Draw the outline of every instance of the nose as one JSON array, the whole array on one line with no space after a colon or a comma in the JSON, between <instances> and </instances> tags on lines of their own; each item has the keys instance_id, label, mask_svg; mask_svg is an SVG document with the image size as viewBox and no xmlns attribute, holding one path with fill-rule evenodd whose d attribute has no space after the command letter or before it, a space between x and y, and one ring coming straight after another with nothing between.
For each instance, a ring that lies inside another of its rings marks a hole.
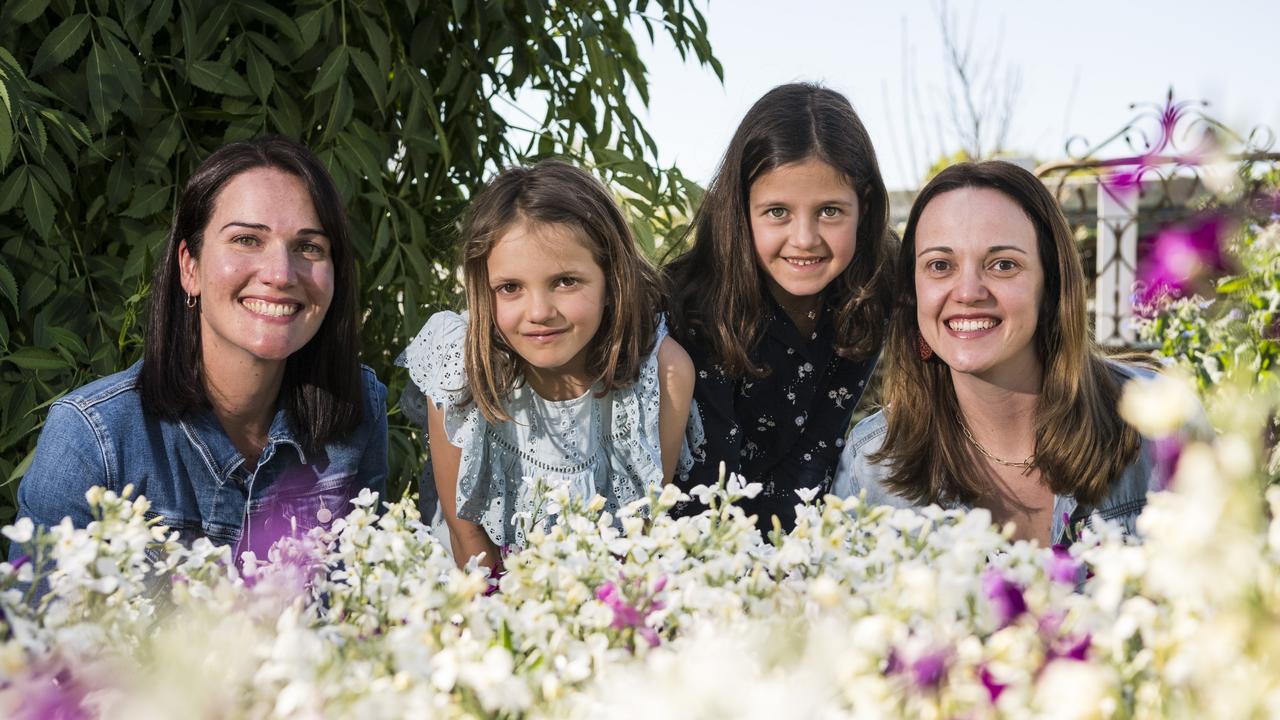
<instances>
[{"instance_id":1,"label":"nose","mask_svg":"<svg viewBox=\"0 0 1280 720\"><path fill-rule=\"evenodd\" d=\"M989 295L979 267L972 267L966 269L958 274L953 294L957 301L964 303L974 303L985 299Z\"/></svg>"},{"instance_id":2,"label":"nose","mask_svg":"<svg viewBox=\"0 0 1280 720\"><path fill-rule=\"evenodd\" d=\"M534 291L529 294L529 302L526 312L527 319L531 322L539 324L546 324L553 320L558 313L549 293Z\"/></svg>"},{"instance_id":3,"label":"nose","mask_svg":"<svg viewBox=\"0 0 1280 720\"><path fill-rule=\"evenodd\" d=\"M820 247L822 243L817 218L813 217L800 216L795 220L794 231L790 239L790 244L794 247L801 250L812 250Z\"/></svg>"},{"instance_id":4,"label":"nose","mask_svg":"<svg viewBox=\"0 0 1280 720\"><path fill-rule=\"evenodd\" d=\"M294 257L286 243L269 243L260 256L261 263L259 267L258 277L261 282L272 287L287 287L293 285L296 281L296 269L294 265Z\"/></svg>"}]
</instances>

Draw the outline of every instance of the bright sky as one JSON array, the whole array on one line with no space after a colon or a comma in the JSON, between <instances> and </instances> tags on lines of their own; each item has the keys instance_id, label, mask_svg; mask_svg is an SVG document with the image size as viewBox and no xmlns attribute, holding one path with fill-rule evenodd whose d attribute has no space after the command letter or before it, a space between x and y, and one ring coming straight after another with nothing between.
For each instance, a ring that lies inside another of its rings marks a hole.
<instances>
[{"instance_id":1,"label":"bright sky","mask_svg":"<svg viewBox=\"0 0 1280 720\"><path fill-rule=\"evenodd\" d=\"M1280 24L1280 3L1275 0L1070 0L951 0L960 35L972 36L975 55L984 59L999 50L1000 78L1011 68L1022 77L1006 145L1011 150L1043 161L1062 158L1067 137L1079 134L1096 143L1123 127L1135 114L1130 103L1161 103L1171 83L1177 99L1209 100L1208 114L1240 131L1263 123L1280 131L1280 96L1274 43L1267 38ZM947 127L946 62L933 0L852 0L825 2L810 0L713 0L706 9L712 47L726 69L723 87L710 70L684 64L669 43L641 44L650 73L651 102L646 125L658 143L662 164L676 164L693 179L707 183L742 115L759 96L777 84L798 80L816 80L848 96L870 132L889 188L911 188L940 152L935 117ZM912 76L920 102L910 113L916 141L907 140L903 76ZM904 72L904 46L912 72Z\"/></svg>"}]
</instances>

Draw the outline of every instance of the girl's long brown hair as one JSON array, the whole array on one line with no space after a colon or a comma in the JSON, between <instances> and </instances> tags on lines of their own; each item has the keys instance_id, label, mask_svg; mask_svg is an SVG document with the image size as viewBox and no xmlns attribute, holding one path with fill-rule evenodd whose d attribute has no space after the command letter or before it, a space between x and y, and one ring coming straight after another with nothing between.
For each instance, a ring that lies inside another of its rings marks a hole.
<instances>
[{"instance_id":1,"label":"girl's long brown hair","mask_svg":"<svg viewBox=\"0 0 1280 720\"><path fill-rule=\"evenodd\" d=\"M522 359L504 340L494 320L493 294L487 272L489 250L517 222L564 226L572 229L590 250L606 277L605 308L600 328L590 342L585 367L602 384L601 395L634 383L654 346L656 331L655 313L660 309L662 278L637 250L625 219L605 187L589 174L562 161L545 160L531 167L512 167L501 172L474 200L463 228L462 245L465 296L470 315L466 338L465 365L470 396L491 423L511 419L503 407L513 387L523 380Z\"/></svg>"},{"instance_id":2,"label":"girl's long brown hair","mask_svg":"<svg viewBox=\"0 0 1280 720\"><path fill-rule=\"evenodd\" d=\"M750 187L762 174L780 166L817 158L843 174L859 197L859 220L853 258L843 274L826 290L828 304L835 313L836 349L843 357L866 358L881 351L891 296L890 270L894 240L888 229L888 198L870 138L848 100L837 92L811 84L798 83L780 86L763 95L744 116L691 224L692 247L667 267L673 293L671 312L673 333L679 341L691 340L694 334L710 350L711 359L732 377L759 376L767 369L756 367L749 355L763 333L769 293L756 260L747 206Z\"/></svg>"},{"instance_id":3,"label":"girl's long brown hair","mask_svg":"<svg viewBox=\"0 0 1280 720\"><path fill-rule=\"evenodd\" d=\"M888 431L881 451L869 459L892 468L885 485L897 494L917 502L973 502L991 489L985 463L966 439L958 421L962 418L948 366L936 357L922 362L917 353L918 324L914 278L916 227L926 206L939 195L966 187L996 189L1019 205L1035 228L1045 284L1035 336L1036 349L1044 372L1035 414L1035 466L1055 495L1074 495L1082 504L1095 505L1105 497L1112 482L1135 460L1140 449L1140 435L1120 418L1116 408L1122 386L1116 370L1093 343L1088 325L1084 275L1069 227L1055 199L1034 175L1008 162L991 161L953 165L942 171L920 191L911 210L896 264L900 281L886 348L887 367L883 392Z\"/></svg>"}]
</instances>

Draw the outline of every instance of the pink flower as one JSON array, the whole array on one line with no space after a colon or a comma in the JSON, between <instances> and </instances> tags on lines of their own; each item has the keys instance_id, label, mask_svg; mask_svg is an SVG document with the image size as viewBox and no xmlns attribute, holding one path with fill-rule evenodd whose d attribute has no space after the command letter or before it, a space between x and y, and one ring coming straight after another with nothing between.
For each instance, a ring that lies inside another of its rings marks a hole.
<instances>
[{"instance_id":1,"label":"pink flower","mask_svg":"<svg viewBox=\"0 0 1280 720\"><path fill-rule=\"evenodd\" d=\"M984 592L996 611L1000 622L1000 628L1006 627L1018 619L1021 615L1027 611L1027 607L1021 587L1005 578L999 570L993 568L984 573L983 580Z\"/></svg>"},{"instance_id":2,"label":"pink flower","mask_svg":"<svg viewBox=\"0 0 1280 720\"><path fill-rule=\"evenodd\" d=\"M596 590L596 598L608 606L613 611L613 617L610 627L616 630L632 629L636 635L642 638L652 647L659 644L660 638L657 632L646 623L650 615L665 608L665 604L656 597L666 587L667 579L665 575L657 580L652 590L647 592L643 591L643 580L638 578L628 583L625 577L619 578L625 586L630 586L638 597L633 603L625 597L624 588L608 580Z\"/></svg>"},{"instance_id":3,"label":"pink flower","mask_svg":"<svg viewBox=\"0 0 1280 720\"><path fill-rule=\"evenodd\" d=\"M1067 546L1057 544L1052 547L1052 555L1048 561L1046 573L1051 580L1057 583L1075 585L1079 577L1081 563L1072 557Z\"/></svg>"},{"instance_id":4,"label":"pink flower","mask_svg":"<svg viewBox=\"0 0 1280 720\"><path fill-rule=\"evenodd\" d=\"M1209 214L1190 224L1167 228L1158 234L1148 255L1140 262L1138 270L1139 290L1136 300L1139 307L1152 308L1163 298L1183 296L1214 274L1228 271L1228 261L1222 245L1230 230L1227 218L1219 214Z\"/></svg>"}]
</instances>

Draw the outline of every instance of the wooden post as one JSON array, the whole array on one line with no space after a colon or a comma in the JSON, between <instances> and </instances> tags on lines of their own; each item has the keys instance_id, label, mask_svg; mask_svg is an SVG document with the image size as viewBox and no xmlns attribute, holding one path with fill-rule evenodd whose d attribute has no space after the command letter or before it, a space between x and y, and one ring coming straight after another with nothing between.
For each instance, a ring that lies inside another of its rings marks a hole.
<instances>
[{"instance_id":1,"label":"wooden post","mask_svg":"<svg viewBox=\"0 0 1280 720\"><path fill-rule=\"evenodd\" d=\"M1095 337L1100 344L1114 346L1132 344L1136 339L1132 321L1132 298L1137 255L1139 187L1117 188L1102 180L1097 183L1097 220L1096 280L1094 305L1095 317Z\"/></svg>"}]
</instances>

